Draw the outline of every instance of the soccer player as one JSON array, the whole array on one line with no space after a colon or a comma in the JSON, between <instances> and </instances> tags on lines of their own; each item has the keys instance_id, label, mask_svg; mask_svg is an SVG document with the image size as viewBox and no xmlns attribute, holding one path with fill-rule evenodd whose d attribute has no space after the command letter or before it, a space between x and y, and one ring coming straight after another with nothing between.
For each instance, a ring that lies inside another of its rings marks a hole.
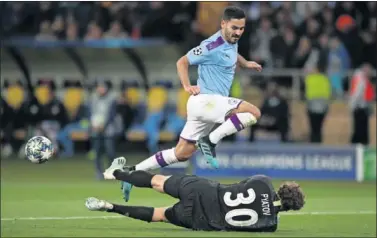
<instances>
[{"instance_id":1,"label":"soccer player","mask_svg":"<svg viewBox=\"0 0 377 238\"><path fill-rule=\"evenodd\" d=\"M245 26L245 14L243 10L234 6L225 8L221 23L221 30L202 42L199 46L191 50L177 61L177 70L182 85L187 92L191 95L187 103L187 121L180 135L180 138L175 148L164 150L159 152L138 164L131 169L145 171L164 167L174 163L188 160L195 152L199 148L207 160L213 167L218 168L218 164L215 151L216 144L223 138L256 123L260 115L260 110L255 106L245 101L235 98L229 97L229 94L237 64L245 68L261 71L262 69L260 65L252 61L246 61L242 56L238 54L238 46L237 42L243 34ZM188 72L189 65L198 65L199 78L196 86L190 84ZM128 201L132 186L127 183L122 183L122 187L124 195L124 199Z\"/></svg>"},{"instance_id":2,"label":"soccer player","mask_svg":"<svg viewBox=\"0 0 377 238\"><path fill-rule=\"evenodd\" d=\"M121 157L114 160L112 164L104 173L104 178L125 181L137 187L152 188L158 192L165 193L180 200L171 207L159 208L140 206L127 206L115 204L92 197L86 200L86 207L93 211L104 211L116 213L148 222L168 222L175 225L195 230L214 231L240 231L273 232L277 230L278 222L278 213L290 210L300 210L303 206L305 197L299 185L293 182L284 182L276 193L268 176L259 175L253 176L238 183L227 185L192 175L180 175L166 176L150 173L146 171L127 171L123 169L126 163L126 158Z\"/></svg>"}]
</instances>

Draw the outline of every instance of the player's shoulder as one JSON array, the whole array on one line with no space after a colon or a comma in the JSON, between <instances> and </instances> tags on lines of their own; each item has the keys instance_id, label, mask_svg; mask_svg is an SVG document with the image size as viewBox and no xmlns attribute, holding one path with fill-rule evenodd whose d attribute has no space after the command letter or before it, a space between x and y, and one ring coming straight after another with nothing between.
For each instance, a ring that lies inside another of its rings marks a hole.
<instances>
[{"instance_id":1,"label":"player's shoulder","mask_svg":"<svg viewBox=\"0 0 377 238\"><path fill-rule=\"evenodd\" d=\"M270 183L271 182L271 178L269 176L261 174L259 174L257 175L251 176L250 178L251 180L255 180L262 181Z\"/></svg>"},{"instance_id":2,"label":"player's shoulder","mask_svg":"<svg viewBox=\"0 0 377 238\"><path fill-rule=\"evenodd\" d=\"M216 51L221 49L225 44L225 42L220 33L221 32L217 32L208 38L202 41L200 45L205 48L205 50L212 52L216 52Z\"/></svg>"},{"instance_id":3,"label":"player's shoulder","mask_svg":"<svg viewBox=\"0 0 377 238\"><path fill-rule=\"evenodd\" d=\"M258 186L262 185L262 187L267 187L270 189L268 190L274 191L273 185L272 183L272 179L269 177L265 175L255 175L251 177L250 178L249 182ZM258 184L260 185L257 185Z\"/></svg>"}]
</instances>

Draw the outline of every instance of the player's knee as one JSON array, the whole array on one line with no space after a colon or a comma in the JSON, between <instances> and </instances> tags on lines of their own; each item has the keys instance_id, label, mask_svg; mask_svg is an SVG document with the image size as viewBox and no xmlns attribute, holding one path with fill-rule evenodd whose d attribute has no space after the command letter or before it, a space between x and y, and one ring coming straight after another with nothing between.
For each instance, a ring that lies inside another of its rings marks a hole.
<instances>
[{"instance_id":1,"label":"player's knee","mask_svg":"<svg viewBox=\"0 0 377 238\"><path fill-rule=\"evenodd\" d=\"M195 153L196 149L196 147L194 143L187 141L181 138L175 148L175 154L178 160L181 161L186 161Z\"/></svg>"},{"instance_id":2,"label":"player's knee","mask_svg":"<svg viewBox=\"0 0 377 238\"><path fill-rule=\"evenodd\" d=\"M261 112L259 108L245 101L243 101L236 110L236 113L240 113L247 112L251 113L257 120L261 117Z\"/></svg>"},{"instance_id":3,"label":"player's knee","mask_svg":"<svg viewBox=\"0 0 377 238\"><path fill-rule=\"evenodd\" d=\"M152 222L166 222L168 221L165 215L165 212L167 208L154 208L154 210L152 218Z\"/></svg>"},{"instance_id":4,"label":"player's knee","mask_svg":"<svg viewBox=\"0 0 377 238\"><path fill-rule=\"evenodd\" d=\"M169 178L167 176L159 175L154 175L151 181L152 188L162 193L164 192L164 185L165 181Z\"/></svg>"}]
</instances>

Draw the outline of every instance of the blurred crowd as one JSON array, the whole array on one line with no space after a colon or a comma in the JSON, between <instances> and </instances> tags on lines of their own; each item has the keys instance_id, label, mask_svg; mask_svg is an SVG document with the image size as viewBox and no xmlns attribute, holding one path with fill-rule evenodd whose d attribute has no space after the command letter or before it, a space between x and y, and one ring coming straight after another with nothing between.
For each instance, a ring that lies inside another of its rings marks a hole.
<instances>
[{"instance_id":1,"label":"blurred crowd","mask_svg":"<svg viewBox=\"0 0 377 238\"><path fill-rule=\"evenodd\" d=\"M306 71L304 87L310 130L309 141L322 142L322 126L328 111L330 101L333 96L343 96L346 90L350 92L350 100L354 121L350 142L368 144L370 106L375 97L372 89L373 73L376 68L376 28L377 2L157 2L126 2L0 2L2 37L32 37L40 41L117 39L153 37L162 37L169 41L179 43L187 50L217 31L223 10L228 4L235 4L243 7L247 15L247 23L244 35L239 42L239 51L244 57L261 63L265 69L297 68ZM91 142L91 150L97 159L105 151L108 158L114 158L114 141L118 138L134 141L145 141L150 153L157 152L159 140L175 140L184 124L187 93L173 90L175 100L173 105L168 104L168 94L172 93L167 85L153 87L143 96L135 85L125 85L113 95L110 82L98 81L91 96L84 100L85 91L78 81L65 84L63 96L58 97L53 82L40 81L35 87L35 97L26 96L24 81L6 84L7 93L1 96L1 139L6 145L1 152L6 154L11 151L22 151L24 140L32 135L45 135L59 145L59 156L72 156L74 152L74 140L87 140ZM256 129L278 131L283 142L289 141L290 121L289 102L281 95L276 83L268 84L261 107L263 116L258 124L252 127L248 140L254 142ZM291 85L291 77L280 77L274 82Z\"/></svg>"},{"instance_id":2,"label":"blurred crowd","mask_svg":"<svg viewBox=\"0 0 377 238\"><path fill-rule=\"evenodd\" d=\"M247 24L244 36L239 43L239 51L245 57L262 63L265 68L297 68L309 71L313 69L318 61L327 66L326 70L336 92L342 95L342 89L347 82L345 78L348 70L359 67L362 63L368 63L376 67L377 58L376 53L377 5L375 1L364 2L183 2L51 2L2 2L1 13L3 33L6 36L33 36L38 40L56 40L60 39L71 40L113 39L149 37L163 37L171 41L184 43L186 51L218 30L221 16L224 7L230 4L240 5L247 14ZM279 83L291 84L291 80L286 78L279 78Z\"/></svg>"},{"instance_id":3,"label":"blurred crowd","mask_svg":"<svg viewBox=\"0 0 377 238\"><path fill-rule=\"evenodd\" d=\"M39 40L56 40L60 39L73 40L89 40L119 38L162 37L172 35L179 38L178 34L181 30L182 22L191 22L195 14L195 3L185 2L180 3L176 2L116 2L53 2L46 1L42 2L14 2L0 3L3 5L1 9L2 26L8 36L34 36Z\"/></svg>"}]
</instances>

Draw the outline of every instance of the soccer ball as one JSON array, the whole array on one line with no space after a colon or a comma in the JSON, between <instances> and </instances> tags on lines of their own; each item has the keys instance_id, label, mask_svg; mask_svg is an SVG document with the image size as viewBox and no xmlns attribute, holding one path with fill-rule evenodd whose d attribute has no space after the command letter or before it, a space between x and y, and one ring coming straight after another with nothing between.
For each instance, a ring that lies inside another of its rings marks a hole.
<instances>
[{"instance_id":1,"label":"soccer ball","mask_svg":"<svg viewBox=\"0 0 377 238\"><path fill-rule=\"evenodd\" d=\"M32 163L36 163L39 164L47 162L51 157L53 153L53 145L51 141L47 138L42 136L35 136L28 140L25 147L25 152L27 159L31 161Z\"/></svg>"}]
</instances>

